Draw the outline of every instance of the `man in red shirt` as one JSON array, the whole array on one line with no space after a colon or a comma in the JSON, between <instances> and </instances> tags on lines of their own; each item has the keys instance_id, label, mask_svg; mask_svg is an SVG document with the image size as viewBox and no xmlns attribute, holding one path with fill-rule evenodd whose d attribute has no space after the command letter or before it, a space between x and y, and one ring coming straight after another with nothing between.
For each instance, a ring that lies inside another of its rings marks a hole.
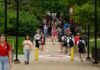
<instances>
[{"instance_id":1,"label":"man in red shirt","mask_svg":"<svg viewBox=\"0 0 100 70\"><path fill-rule=\"evenodd\" d=\"M78 32L77 35L75 37L75 44L77 47L77 43L80 39L80 34Z\"/></svg>"},{"instance_id":2,"label":"man in red shirt","mask_svg":"<svg viewBox=\"0 0 100 70\"><path fill-rule=\"evenodd\" d=\"M10 45L5 41L6 39L5 40L5 36L6 35L2 34L0 36L0 70L10 70L10 68L12 61L12 50Z\"/></svg>"},{"instance_id":3,"label":"man in red shirt","mask_svg":"<svg viewBox=\"0 0 100 70\"><path fill-rule=\"evenodd\" d=\"M80 34L78 32L77 35L75 37L75 47L76 45L75 49L76 47L76 52L78 52L78 42L80 39Z\"/></svg>"}]
</instances>

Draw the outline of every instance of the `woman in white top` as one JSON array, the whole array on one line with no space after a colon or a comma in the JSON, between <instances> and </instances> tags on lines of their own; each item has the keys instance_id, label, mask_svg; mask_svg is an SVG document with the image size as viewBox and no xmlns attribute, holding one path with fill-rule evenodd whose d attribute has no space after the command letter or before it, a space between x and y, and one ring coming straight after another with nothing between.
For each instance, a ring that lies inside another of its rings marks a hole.
<instances>
[{"instance_id":1,"label":"woman in white top","mask_svg":"<svg viewBox=\"0 0 100 70\"><path fill-rule=\"evenodd\" d=\"M35 43L35 47L39 49L40 44L41 40L40 30L39 32L38 30L34 37Z\"/></svg>"},{"instance_id":2,"label":"woman in white top","mask_svg":"<svg viewBox=\"0 0 100 70\"><path fill-rule=\"evenodd\" d=\"M31 52L32 46L32 42L30 40L29 36L26 36L24 41L23 42L23 49L25 60L25 64L29 64L30 50Z\"/></svg>"}]
</instances>

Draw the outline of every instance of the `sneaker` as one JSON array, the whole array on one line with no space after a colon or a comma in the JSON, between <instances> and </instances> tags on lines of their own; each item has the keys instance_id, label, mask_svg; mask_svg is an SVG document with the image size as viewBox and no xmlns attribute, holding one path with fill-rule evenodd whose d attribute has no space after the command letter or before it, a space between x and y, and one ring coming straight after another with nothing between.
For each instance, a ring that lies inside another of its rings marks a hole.
<instances>
[{"instance_id":1,"label":"sneaker","mask_svg":"<svg viewBox=\"0 0 100 70\"><path fill-rule=\"evenodd\" d=\"M29 62L26 63L29 64Z\"/></svg>"},{"instance_id":2,"label":"sneaker","mask_svg":"<svg viewBox=\"0 0 100 70\"><path fill-rule=\"evenodd\" d=\"M26 64L27 64L26 60L25 63Z\"/></svg>"}]
</instances>

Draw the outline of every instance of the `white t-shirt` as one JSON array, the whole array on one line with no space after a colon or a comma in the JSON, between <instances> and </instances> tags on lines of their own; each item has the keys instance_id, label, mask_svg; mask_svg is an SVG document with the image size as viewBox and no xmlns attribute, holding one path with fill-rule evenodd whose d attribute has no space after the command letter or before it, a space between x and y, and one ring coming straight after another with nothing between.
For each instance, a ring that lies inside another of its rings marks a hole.
<instances>
[{"instance_id":1,"label":"white t-shirt","mask_svg":"<svg viewBox=\"0 0 100 70\"><path fill-rule=\"evenodd\" d=\"M35 34L34 39L36 40L40 40L41 36L40 34Z\"/></svg>"},{"instance_id":2,"label":"white t-shirt","mask_svg":"<svg viewBox=\"0 0 100 70\"><path fill-rule=\"evenodd\" d=\"M48 29L47 25L44 25L44 29Z\"/></svg>"},{"instance_id":3,"label":"white t-shirt","mask_svg":"<svg viewBox=\"0 0 100 70\"><path fill-rule=\"evenodd\" d=\"M24 48L23 46L23 48L27 50L30 50L28 49L32 48L32 42L29 40L25 40L23 43Z\"/></svg>"}]
</instances>

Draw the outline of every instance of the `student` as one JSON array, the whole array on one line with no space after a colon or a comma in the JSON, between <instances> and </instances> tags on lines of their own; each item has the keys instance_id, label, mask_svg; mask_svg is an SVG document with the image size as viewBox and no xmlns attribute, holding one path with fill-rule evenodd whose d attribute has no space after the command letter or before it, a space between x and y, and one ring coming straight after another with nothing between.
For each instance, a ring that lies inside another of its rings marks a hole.
<instances>
[{"instance_id":1,"label":"student","mask_svg":"<svg viewBox=\"0 0 100 70\"><path fill-rule=\"evenodd\" d=\"M75 41L75 49L77 53L78 51L78 44L77 43L80 39L80 34L78 32L74 39Z\"/></svg>"},{"instance_id":2,"label":"student","mask_svg":"<svg viewBox=\"0 0 100 70\"><path fill-rule=\"evenodd\" d=\"M29 36L26 36L24 41L23 42L23 49L25 60L25 64L29 64L30 52L32 48L32 42L30 40Z\"/></svg>"},{"instance_id":3,"label":"student","mask_svg":"<svg viewBox=\"0 0 100 70\"><path fill-rule=\"evenodd\" d=\"M44 52L44 48L45 42L45 37L43 32L41 32L41 49L39 49L43 52Z\"/></svg>"},{"instance_id":4,"label":"student","mask_svg":"<svg viewBox=\"0 0 100 70\"><path fill-rule=\"evenodd\" d=\"M71 53L71 48L74 47L74 36L70 33L67 38L67 40L68 46L67 44L69 51L69 56Z\"/></svg>"},{"instance_id":5,"label":"student","mask_svg":"<svg viewBox=\"0 0 100 70\"><path fill-rule=\"evenodd\" d=\"M69 36L69 37L68 41L69 40L68 44L69 52L69 56L71 53L71 48L74 47L74 37L71 33Z\"/></svg>"},{"instance_id":6,"label":"student","mask_svg":"<svg viewBox=\"0 0 100 70\"><path fill-rule=\"evenodd\" d=\"M43 27L44 34L47 39L48 36L48 27L46 23L45 23Z\"/></svg>"},{"instance_id":7,"label":"student","mask_svg":"<svg viewBox=\"0 0 100 70\"><path fill-rule=\"evenodd\" d=\"M38 29L37 32L34 37L35 43L35 47L39 49L41 41L41 37L40 32Z\"/></svg>"},{"instance_id":8,"label":"student","mask_svg":"<svg viewBox=\"0 0 100 70\"><path fill-rule=\"evenodd\" d=\"M82 56L82 55L85 51L85 42L81 36L80 39L78 42L78 47L79 57L81 61L83 61Z\"/></svg>"},{"instance_id":9,"label":"student","mask_svg":"<svg viewBox=\"0 0 100 70\"><path fill-rule=\"evenodd\" d=\"M9 45L6 41L5 35L3 34L1 34L0 37L0 70L10 70L10 69L12 62L12 50L10 44Z\"/></svg>"},{"instance_id":10,"label":"student","mask_svg":"<svg viewBox=\"0 0 100 70\"><path fill-rule=\"evenodd\" d=\"M66 50L68 49L67 44L67 36L65 35L63 36L62 37L62 46L63 48L62 49L64 50L64 54L65 54L69 51Z\"/></svg>"},{"instance_id":11,"label":"student","mask_svg":"<svg viewBox=\"0 0 100 70\"><path fill-rule=\"evenodd\" d=\"M77 35L75 37L75 46L77 46L77 43L80 39L80 34L78 32Z\"/></svg>"},{"instance_id":12,"label":"student","mask_svg":"<svg viewBox=\"0 0 100 70\"><path fill-rule=\"evenodd\" d=\"M57 36L58 34L57 29L55 24L53 24L52 29L52 41L54 45L54 42L56 42Z\"/></svg>"}]
</instances>

